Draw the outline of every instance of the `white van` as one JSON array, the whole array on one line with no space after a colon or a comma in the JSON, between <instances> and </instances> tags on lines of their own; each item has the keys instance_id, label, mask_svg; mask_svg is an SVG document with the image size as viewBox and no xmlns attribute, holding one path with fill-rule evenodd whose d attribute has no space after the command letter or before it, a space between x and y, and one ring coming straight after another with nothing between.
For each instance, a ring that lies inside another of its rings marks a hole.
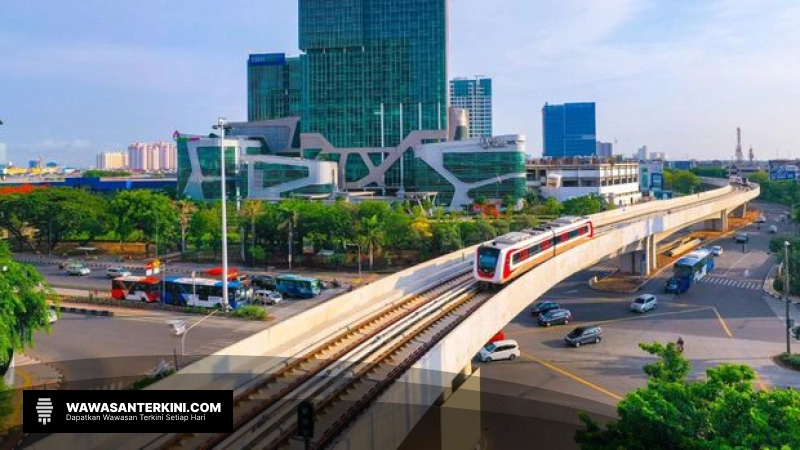
<instances>
[{"instance_id":1,"label":"white van","mask_svg":"<svg viewBox=\"0 0 800 450\"><path fill-rule=\"evenodd\" d=\"M518 344L515 340L502 340L489 343L480 350L479 357L482 362L490 362L494 360L500 360L504 359L513 360L520 356L520 352Z\"/></svg>"},{"instance_id":2,"label":"white van","mask_svg":"<svg viewBox=\"0 0 800 450\"><path fill-rule=\"evenodd\" d=\"M774 234L778 232L778 227L775 225L770 225L768 231L769 233Z\"/></svg>"}]
</instances>

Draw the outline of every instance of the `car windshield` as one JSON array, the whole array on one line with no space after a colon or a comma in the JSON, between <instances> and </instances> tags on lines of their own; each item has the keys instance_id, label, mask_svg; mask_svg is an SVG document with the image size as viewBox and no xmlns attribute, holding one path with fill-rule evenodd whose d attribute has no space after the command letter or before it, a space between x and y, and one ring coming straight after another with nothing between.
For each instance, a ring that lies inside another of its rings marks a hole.
<instances>
[{"instance_id":1,"label":"car windshield","mask_svg":"<svg viewBox=\"0 0 800 450\"><path fill-rule=\"evenodd\" d=\"M578 328L569 333L568 337L569 336L572 337L576 337L582 335L584 330L580 328Z\"/></svg>"},{"instance_id":2,"label":"car windshield","mask_svg":"<svg viewBox=\"0 0 800 450\"><path fill-rule=\"evenodd\" d=\"M634 303L641 304L645 303L645 299L641 298L637 298Z\"/></svg>"},{"instance_id":3,"label":"car windshield","mask_svg":"<svg viewBox=\"0 0 800 450\"><path fill-rule=\"evenodd\" d=\"M492 352L494 351L496 347L494 343L489 343L484 347L488 352Z\"/></svg>"}]
</instances>

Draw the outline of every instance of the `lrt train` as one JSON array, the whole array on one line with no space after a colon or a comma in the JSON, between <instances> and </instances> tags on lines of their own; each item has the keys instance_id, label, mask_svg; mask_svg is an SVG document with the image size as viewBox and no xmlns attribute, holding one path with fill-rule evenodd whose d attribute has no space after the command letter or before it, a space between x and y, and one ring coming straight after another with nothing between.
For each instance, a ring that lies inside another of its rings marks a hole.
<instances>
[{"instance_id":1,"label":"lrt train","mask_svg":"<svg viewBox=\"0 0 800 450\"><path fill-rule=\"evenodd\" d=\"M480 289L496 289L523 274L538 264L555 255L558 249L568 243L591 239L594 234L594 229L591 221L586 217L566 216L530 229L507 233L479 246L476 252L476 260L473 272Z\"/></svg>"}]
</instances>

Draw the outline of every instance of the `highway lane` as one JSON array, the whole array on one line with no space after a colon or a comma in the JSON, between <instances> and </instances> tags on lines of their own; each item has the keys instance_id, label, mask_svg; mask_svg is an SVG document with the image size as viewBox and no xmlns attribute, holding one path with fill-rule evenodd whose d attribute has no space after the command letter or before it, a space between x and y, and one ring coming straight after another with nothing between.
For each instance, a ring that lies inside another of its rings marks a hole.
<instances>
[{"instance_id":1,"label":"highway lane","mask_svg":"<svg viewBox=\"0 0 800 450\"><path fill-rule=\"evenodd\" d=\"M686 355L694 365L690 377L703 377L705 370L724 362L748 363L761 376L756 385L800 387L800 376L775 365L770 357L785 350L785 334L782 321L767 302L775 300L767 297L761 289L764 279L776 258L766 252L769 239L768 226L774 223L783 231L787 224L777 221L786 209L764 205L766 224L745 227L751 239L745 251L729 237L707 245L721 245L725 251L716 260L716 269L683 295L663 294L663 285L673 270L666 267L643 288L642 293L653 293L659 297L659 306L655 311L642 314L631 313L627 307L636 294L615 294L590 290L584 281L592 276L590 270L576 274L544 295L541 300L556 300L573 312L576 323L548 328L539 327L527 311L522 312L504 329L508 338L515 339L520 343L523 357L513 362L504 361L481 365L483 424L485 437L491 448L509 448L532 442L559 442L566 448L577 448L572 441L578 408L606 415L623 395L647 384L641 367L654 359L637 347L639 342L648 341L670 342L682 336L686 342ZM563 337L575 325L598 322L604 329L604 342L575 349L564 346ZM550 417L532 412L538 404L540 411L561 410Z\"/></svg>"}]
</instances>

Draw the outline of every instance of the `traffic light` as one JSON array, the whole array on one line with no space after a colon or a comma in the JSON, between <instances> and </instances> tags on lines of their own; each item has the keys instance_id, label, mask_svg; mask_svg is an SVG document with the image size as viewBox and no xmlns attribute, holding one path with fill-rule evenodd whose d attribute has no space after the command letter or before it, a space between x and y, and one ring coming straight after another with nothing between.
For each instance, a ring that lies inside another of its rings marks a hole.
<instances>
[{"instance_id":1,"label":"traffic light","mask_svg":"<svg viewBox=\"0 0 800 450\"><path fill-rule=\"evenodd\" d=\"M313 438L314 430L315 414L313 402L305 400L298 405L297 416L297 423L298 436L308 439Z\"/></svg>"}]
</instances>

